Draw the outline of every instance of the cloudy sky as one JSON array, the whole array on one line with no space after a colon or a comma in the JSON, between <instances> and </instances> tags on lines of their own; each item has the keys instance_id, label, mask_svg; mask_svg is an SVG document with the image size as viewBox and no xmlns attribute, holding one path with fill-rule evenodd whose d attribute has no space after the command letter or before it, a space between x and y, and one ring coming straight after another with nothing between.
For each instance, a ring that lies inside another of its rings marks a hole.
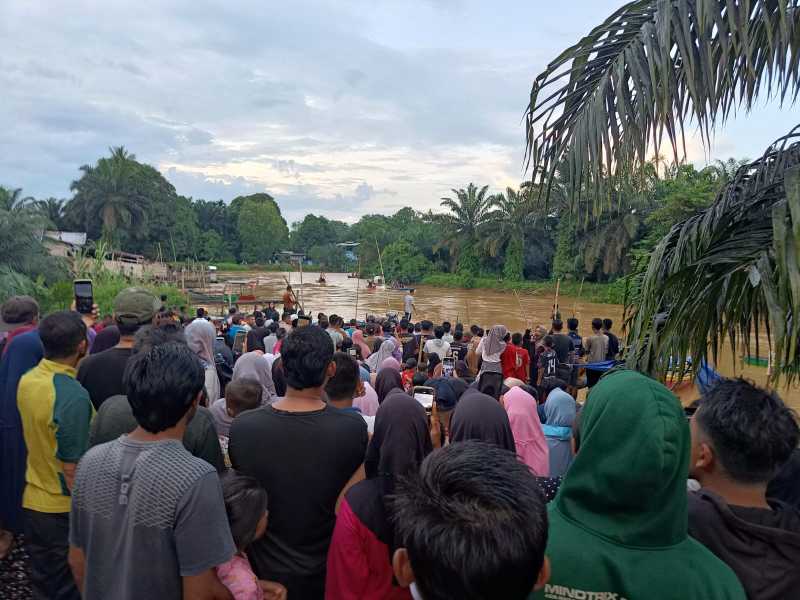
<instances>
[{"instance_id":1,"label":"cloudy sky","mask_svg":"<svg viewBox=\"0 0 800 600\"><path fill-rule=\"evenodd\" d=\"M525 145L522 119L531 82L547 62L610 14L622 0L541 1L420 0L208 2L204 0L115 2L0 1L0 185L22 187L26 195L66 197L80 165L96 161L111 146L121 145L161 170L182 195L228 201L239 194L266 191L276 197L289 223L310 211L353 222L366 212L393 212L403 207L435 208L443 195L472 181L499 189L520 183ZM737 119L719 133L709 154L692 142L689 157L700 164L714 158L755 156L798 121L796 106L781 110L773 103Z\"/></svg>"}]
</instances>

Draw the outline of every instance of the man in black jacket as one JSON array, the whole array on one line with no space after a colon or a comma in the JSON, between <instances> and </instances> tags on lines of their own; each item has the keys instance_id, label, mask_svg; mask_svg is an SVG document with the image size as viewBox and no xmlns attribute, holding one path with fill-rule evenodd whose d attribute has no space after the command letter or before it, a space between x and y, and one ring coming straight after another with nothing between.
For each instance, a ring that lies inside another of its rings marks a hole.
<instances>
[{"instance_id":1,"label":"man in black jacket","mask_svg":"<svg viewBox=\"0 0 800 600\"><path fill-rule=\"evenodd\" d=\"M761 389L742 379L723 379L703 397L691 423L692 443L690 475L702 485L699 491L689 493L689 533L713 552L737 574L749 598L761 600L800 598L800 512L783 502L766 497L767 485L798 444L800 433L795 415L776 394Z\"/></svg>"}]
</instances>

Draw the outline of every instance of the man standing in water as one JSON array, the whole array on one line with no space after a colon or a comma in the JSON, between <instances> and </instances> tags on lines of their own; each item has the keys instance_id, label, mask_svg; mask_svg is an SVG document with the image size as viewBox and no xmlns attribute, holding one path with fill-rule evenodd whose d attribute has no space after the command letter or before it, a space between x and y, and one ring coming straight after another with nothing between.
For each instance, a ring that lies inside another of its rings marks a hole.
<instances>
[{"instance_id":1,"label":"man standing in water","mask_svg":"<svg viewBox=\"0 0 800 600\"><path fill-rule=\"evenodd\" d=\"M404 298L404 320L411 321L412 311L417 310L413 302L414 298L415 289L411 288L407 293Z\"/></svg>"}]
</instances>

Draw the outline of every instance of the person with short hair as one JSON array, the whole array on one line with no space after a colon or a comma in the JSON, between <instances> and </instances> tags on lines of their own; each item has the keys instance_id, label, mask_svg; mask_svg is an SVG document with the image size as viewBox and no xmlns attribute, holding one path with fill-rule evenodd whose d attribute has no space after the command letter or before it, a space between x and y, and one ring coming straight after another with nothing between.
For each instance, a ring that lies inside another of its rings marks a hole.
<instances>
[{"instance_id":1,"label":"person with short hair","mask_svg":"<svg viewBox=\"0 0 800 600\"><path fill-rule=\"evenodd\" d=\"M314 325L293 330L286 338L281 351L281 361L287 384L286 396L273 404L240 414L230 426L229 454L233 467L241 473L254 477L270 491L270 535L251 544L248 556L258 578L280 582L287 588L289 598L320 599L324 597L326 558L335 522L335 505L342 490L359 469L364 459L368 437L366 424L359 415L340 410L326 403L322 397L326 383L335 373L334 353L328 333Z\"/></svg>"},{"instance_id":2,"label":"person with short hair","mask_svg":"<svg viewBox=\"0 0 800 600\"><path fill-rule=\"evenodd\" d=\"M0 356L5 354L7 347L15 337L36 329L39 317L39 306L36 300L30 296L24 295L16 295L8 298L0 308L0 333L6 334L0 342Z\"/></svg>"},{"instance_id":3,"label":"person with short hair","mask_svg":"<svg viewBox=\"0 0 800 600\"><path fill-rule=\"evenodd\" d=\"M548 537L548 515L535 478L527 466L517 460L515 454L485 443L473 441L452 444L429 455L422 464L419 474L405 480L398 488L393 505L396 519L398 549L393 554L394 575L401 586L410 587L415 598L426 599L524 600L535 590L541 590L549 579L550 567L545 554Z\"/></svg>"},{"instance_id":4,"label":"person with short hair","mask_svg":"<svg viewBox=\"0 0 800 600\"><path fill-rule=\"evenodd\" d=\"M135 430L137 426L137 421L126 395L117 395L106 399L92 421L88 445L92 447L112 441ZM200 405L188 423L182 439L185 448L193 455L209 463L221 473L225 468L224 459L217 435L213 417L207 407ZM157 346L169 343L187 344L183 331L176 323L171 326L149 326L141 329L136 333L132 356L148 351Z\"/></svg>"},{"instance_id":5,"label":"person with short hair","mask_svg":"<svg viewBox=\"0 0 800 600\"><path fill-rule=\"evenodd\" d=\"M553 336L547 335L542 339L543 351L540 355L537 373L538 377L537 385L541 386L543 382L546 378L558 377L558 355L554 347L554 340Z\"/></svg>"},{"instance_id":6,"label":"person with short hair","mask_svg":"<svg viewBox=\"0 0 800 600\"><path fill-rule=\"evenodd\" d=\"M533 599L540 599L592 593L597 597L663 600L745 600L745 594L734 572L687 533L686 480L690 449L689 427L680 403L672 392L655 380L634 371L620 370L606 374L591 392L581 414L580 447L555 499L549 505L550 531L547 552L552 568L550 580L545 588L535 593Z\"/></svg>"},{"instance_id":7,"label":"person with short hair","mask_svg":"<svg viewBox=\"0 0 800 600\"><path fill-rule=\"evenodd\" d=\"M512 335L507 334L506 347L501 356L502 369L504 378L515 378L526 383L529 381L530 364L530 357L527 351L522 348L522 334L517 332Z\"/></svg>"},{"instance_id":8,"label":"person with short hair","mask_svg":"<svg viewBox=\"0 0 800 600\"><path fill-rule=\"evenodd\" d=\"M603 325L603 321L597 317L592 320L592 335L585 340L585 350L588 363L597 363L604 362L608 354L609 340L608 336L602 332ZM603 372L599 370L591 368L586 368L587 380L587 386L590 388L597 384Z\"/></svg>"},{"instance_id":9,"label":"person with short hair","mask_svg":"<svg viewBox=\"0 0 800 600\"><path fill-rule=\"evenodd\" d=\"M450 349L450 344L443 339L445 332L444 328L441 326L437 326L434 330L434 338L427 341L424 345L424 352L428 355L433 354L437 354L440 359L444 359L447 355Z\"/></svg>"},{"instance_id":10,"label":"person with short hair","mask_svg":"<svg viewBox=\"0 0 800 600\"><path fill-rule=\"evenodd\" d=\"M412 313L416 310L414 303L414 299L415 289L411 287L408 291L403 300L404 304L404 318L406 321L410 321L412 317Z\"/></svg>"},{"instance_id":11,"label":"person with short hair","mask_svg":"<svg viewBox=\"0 0 800 600\"><path fill-rule=\"evenodd\" d=\"M287 285L285 292L283 293L282 300L284 314L289 313L294 313L296 310L296 299L291 285Z\"/></svg>"},{"instance_id":12,"label":"person with short hair","mask_svg":"<svg viewBox=\"0 0 800 600\"><path fill-rule=\"evenodd\" d=\"M444 334L442 338L447 343L451 344L454 340L453 334L451 332L452 328L452 324L448 321L444 321L442 324L442 329L444 330Z\"/></svg>"},{"instance_id":13,"label":"person with short hair","mask_svg":"<svg viewBox=\"0 0 800 600\"><path fill-rule=\"evenodd\" d=\"M159 299L147 289L133 287L122 290L114 299L114 313L115 324L119 330L120 338L116 346L102 352L88 356L78 366L77 379L89 393L95 410L99 410L105 400L113 396L126 394L123 379L126 366L133 352L135 335L142 327L152 324L157 316L160 306Z\"/></svg>"},{"instance_id":14,"label":"person with short hair","mask_svg":"<svg viewBox=\"0 0 800 600\"><path fill-rule=\"evenodd\" d=\"M608 360L616 360L620 352L620 345L618 337L613 333L611 331L613 325L613 321L607 317L602 320L602 332L608 337L608 348L606 358Z\"/></svg>"},{"instance_id":15,"label":"person with short hair","mask_svg":"<svg viewBox=\"0 0 800 600\"><path fill-rule=\"evenodd\" d=\"M373 416L367 416L354 404L354 400L365 395L365 382L361 381L358 362L345 352L336 352L333 359L336 365L336 373L326 382L325 389L329 404L341 410L360 415L367 425L368 433L372 432L375 420Z\"/></svg>"},{"instance_id":16,"label":"person with short hair","mask_svg":"<svg viewBox=\"0 0 800 600\"><path fill-rule=\"evenodd\" d=\"M575 354L574 355L579 358L584 356L583 340L578 332L579 324L579 319L572 317L567 319L568 335L572 341Z\"/></svg>"},{"instance_id":17,"label":"person with short hair","mask_svg":"<svg viewBox=\"0 0 800 600\"><path fill-rule=\"evenodd\" d=\"M37 326L45 357L19 380L17 402L27 453L25 484L22 500L25 523L25 543L30 559L30 579L35 599L80 600L80 593L72 578L68 563L68 544L69 516L76 465L88 448L89 428L94 412L88 392L75 380L77 364L88 352L87 328L80 314L72 311L59 311L46 316Z\"/></svg>"},{"instance_id":18,"label":"person with short hair","mask_svg":"<svg viewBox=\"0 0 800 600\"><path fill-rule=\"evenodd\" d=\"M230 425L235 417L247 410L258 408L262 402L262 388L258 379L243 377L236 380L232 380L226 387L225 397L217 400L208 407L213 419L226 468L231 466L228 451Z\"/></svg>"},{"instance_id":19,"label":"person with short hair","mask_svg":"<svg viewBox=\"0 0 800 600\"><path fill-rule=\"evenodd\" d=\"M767 485L790 456L800 440L797 416L775 393L764 390L743 379L722 379L702 396L699 407L690 422L692 445L689 475L702 486L698 491L689 493L689 533L729 566L737 575L749 598L772 600L800 597L800 511L778 500L767 497Z\"/></svg>"},{"instance_id":20,"label":"person with short hair","mask_svg":"<svg viewBox=\"0 0 800 600\"><path fill-rule=\"evenodd\" d=\"M226 562L236 553L228 524L217 470L205 461L190 455L181 441L203 395L204 381L203 367L196 355L184 344L169 342L143 350L131 358L125 372L127 398L138 426L129 434L89 450L78 467L73 494L73 503L70 521L70 565L84 599L185 598L228 599L227 591L217 578L213 568Z\"/></svg>"}]
</instances>

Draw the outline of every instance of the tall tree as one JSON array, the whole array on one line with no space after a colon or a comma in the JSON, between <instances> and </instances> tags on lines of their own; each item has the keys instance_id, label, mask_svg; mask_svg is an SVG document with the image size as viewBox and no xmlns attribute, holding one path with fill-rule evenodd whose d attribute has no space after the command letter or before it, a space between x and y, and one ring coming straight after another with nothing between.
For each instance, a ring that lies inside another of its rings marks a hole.
<instances>
[{"instance_id":1,"label":"tall tree","mask_svg":"<svg viewBox=\"0 0 800 600\"><path fill-rule=\"evenodd\" d=\"M34 208L44 217L49 225L57 230L61 229L64 216L65 200L51 197L43 200L36 200L33 204Z\"/></svg>"},{"instance_id":2,"label":"tall tree","mask_svg":"<svg viewBox=\"0 0 800 600\"><path fill-rule=\"evenodd\" d=\"M505 250L505 259L503 269L504 277L511 280L520 280L524 278L525 249L525 240L526 232L534 226L538 215L530 194L525 191L519 192L508 186L505 191L491 197L491 203L494 208L487 220L487 247L492 256L497 256L501 251Z\"/></svg>"},{"instance_id":3,"label":"tall tree","mask_svg":"<svg viewBox=\"0 0 800 600\"><path fill-rule=\"evenodd\" d=\"M22 196L22 188L7 188L0 186L0 209L11 211L14 210L20 211L29 208L34 201L32 197L28 196L26 197Z\"/></svg>"},{"instance_id":4,"label":"tall tree","mask_svg":"<svg viewBox=\"0 0 800 600\"><path fill-rule=\"evenodd\" d=\"M528 155L534 176L546 196L560 163L570 169L569 199L575 204L585 189L595 189L591 216L596 217L609 208L607 189L644 164L651 147L658 153L662 143L670 145L677 164L681 161L685 121L696 123L707 144L711 130L723 124L732 110L743 106L748 112L760 98L795 99L800 91L800 0L738 2L711 0L638 0L625 4L592 32L553 61L534 81L527 113ZM800 246L800 128L770 146L762 158L740 169L707 210L672 228L656 247L634 287L635 307L631 322L629 364L658 374L690 355L697 366L711 352L714 358L722 342L750 344L767 318L777 360L773 373L796 377L800 372L800 329L794 316L800 314L800 272L796 255Z\"/></svg>"},{"instance_id":5,"label":"tall tree","mask_svg":"<svg viewBox=\"0 0 800 600\"><path fill-rule=\"evenodd\" d=\"M235 198L231 206L235 205L238 212L238 225L241 242L241 257L244 262L266 262L272 260L274 254L282 249L288 240L288 228L275 201L266 193Z\"/></svg>"},{"instance_id":6,"label":"tall tree","mask_svg":"<svg viewBox=\"0 0 800 600\"><path fill-rule=\"evenodd\" d=\"M465 188L452 190L456 198L441 198L441 206L449 211L438 216L445 229L444 244L451 250L451 254L457 258L457 270L464 274L473 276L477 274L480 269L480 237L491 220L492 208L492 199L488 192L488 184L479 189L475 184L471 183Z\"/></svg>"}]
</instances>

